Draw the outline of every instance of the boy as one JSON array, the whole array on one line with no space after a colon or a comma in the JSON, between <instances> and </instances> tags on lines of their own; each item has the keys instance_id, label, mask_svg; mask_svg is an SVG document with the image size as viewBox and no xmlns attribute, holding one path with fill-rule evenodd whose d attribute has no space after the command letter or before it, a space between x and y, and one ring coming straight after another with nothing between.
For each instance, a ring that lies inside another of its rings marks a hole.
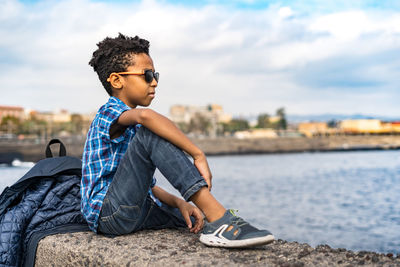
<instances>
[{"instance_id":1,"label":"boy","mask_svg":"<svg viewBox=\"0 0 400 267\"><path fill-rule=\"evenodd\" d=\"M232 210L227 210L211 195L212 176L204 153L189 140L170 120L150 109L140 108L149 106L154 98L159 78L149 54L149 42L137 36L133 38L120 34L115 38L106 38L100 42L89 63L94 69L110 97L107 103L99 109L89 129L83 155L83 175L81 185L81 210L91 230L108 235L122 235L145 229L158 229L170 227L188 227L191 232L197 233L205 226L199 240L208 246L235 247L245 247L270 243L274 238L272 234L265 230L258 230L234 214ZM167 179L180 193L184 199L179 198L156 186L153 175L157 167ZM193 158L193 163L186 157L183 150ZM203 223L203 214L207 222ZM192 201L195 207L187 202Z\"/></svg>"}]
</instances>

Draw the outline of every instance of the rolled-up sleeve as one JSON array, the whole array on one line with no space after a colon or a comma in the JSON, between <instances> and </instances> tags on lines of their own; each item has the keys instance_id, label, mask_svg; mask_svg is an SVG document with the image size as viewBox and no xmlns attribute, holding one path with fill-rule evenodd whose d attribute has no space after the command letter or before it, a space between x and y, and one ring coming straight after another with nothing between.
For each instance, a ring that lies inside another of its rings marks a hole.
<instances>
[{"instance_id":1,"label":"rolled-up sleeve","mask_svg":"<svg viewBox=\"0 0 400 267\"><path fill-rule=\"evenodd\" d=\"M126 137L122 133L119 137L112 139L111 138L109 133L110 131L111 125L112 125L117 122L121 114L130 109L126 106L122 106L115 107L117 106L112 106L107 109L103 110L102 119L101 117L100 122L98 126L99 128L98 130L103 139L110 142L114 143L118 143L124 140L125 140Z\"/></svg>"}]
</instances>

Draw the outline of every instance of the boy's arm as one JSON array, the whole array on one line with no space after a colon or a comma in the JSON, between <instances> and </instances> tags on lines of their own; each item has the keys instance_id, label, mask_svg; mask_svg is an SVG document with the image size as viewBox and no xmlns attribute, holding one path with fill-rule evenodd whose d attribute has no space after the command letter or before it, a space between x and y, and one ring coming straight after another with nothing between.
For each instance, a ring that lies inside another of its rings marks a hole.
<instances>
[{"instance_id":1,"label":"boy's arm","mask_svg":"<svg viewBox=\"0 0 400 267\"><path fill-rule=\"evenodd\" d=\"M158 113L150 109L138 109L136 108L123 112L116 123L119 124L119 128L137 124L141 124L150 130L154 133L167 140L187 153L194 159L194 164L204 178L208 185L209 190L211 190L212 183L211 182L212 176L204 153L185 136L175 125L172 121Z\"/></svg>"},{"instance_id":2,"label":"boy's arm","mask_svg":"<svg viewBox=\"0 0 400 267\"><path fill-rule=\"evenodd\" d=\"M204 221L201 211L199 209L188 203L184 200L177 197L167 192L158 186L154 186L152 189L154 196L158 198L162 202L172 207L175 207L179 209L187 224L191 232L198 233L202 229ZM195 224L192 228L192 223L189 216L193 216L195 219Z\"/></svg>"}]
</instances>

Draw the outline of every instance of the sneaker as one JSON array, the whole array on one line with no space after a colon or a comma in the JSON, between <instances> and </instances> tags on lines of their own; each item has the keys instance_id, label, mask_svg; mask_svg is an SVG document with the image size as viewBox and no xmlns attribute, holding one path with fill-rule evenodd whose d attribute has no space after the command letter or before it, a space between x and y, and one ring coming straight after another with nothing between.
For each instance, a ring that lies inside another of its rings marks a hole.
<instances>
[{"instance_id":1,"label":"sneaker","mask_svg":"<svg viewBox=\"0 0 400 267\"><path fill-rule=\"evenodd\" d=\"M274 237L268 230L260 230L252 226L234 213L233 210L227 210L223 216L223 217L211 223L205 222L203 232L200 236L200 241L208 246L235 248L242 248L249 247L271 243L274 239Z\"/></svg>"}]
</instances>

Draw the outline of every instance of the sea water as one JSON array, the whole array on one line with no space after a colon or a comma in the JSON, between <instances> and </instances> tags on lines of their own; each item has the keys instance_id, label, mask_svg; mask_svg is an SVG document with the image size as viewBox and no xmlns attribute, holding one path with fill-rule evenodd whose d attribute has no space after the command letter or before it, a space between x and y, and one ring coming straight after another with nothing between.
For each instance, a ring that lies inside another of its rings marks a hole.
<instances>
[{"instance_id":1,"label":"sea water","mask_svg":"<svg viewBox=\"0 0 400 267\"><path fill-rule=\"evenodd\" d=\"M335 248L342 248L400 254L400 151L364 151L356 152L304 153L290 154L231 156L222 156L208 157L213 176L213 193L224 206L239 210L239 215L258 227L270 230L277 238L290 241L305 242L313 246L320 244L327 244ZM4 167L0 168L0 190L14 182L30 169L26 167ZM158 171L156 175L158 185L176 194L176 192Z\"/></svg>"}]
</instances>

